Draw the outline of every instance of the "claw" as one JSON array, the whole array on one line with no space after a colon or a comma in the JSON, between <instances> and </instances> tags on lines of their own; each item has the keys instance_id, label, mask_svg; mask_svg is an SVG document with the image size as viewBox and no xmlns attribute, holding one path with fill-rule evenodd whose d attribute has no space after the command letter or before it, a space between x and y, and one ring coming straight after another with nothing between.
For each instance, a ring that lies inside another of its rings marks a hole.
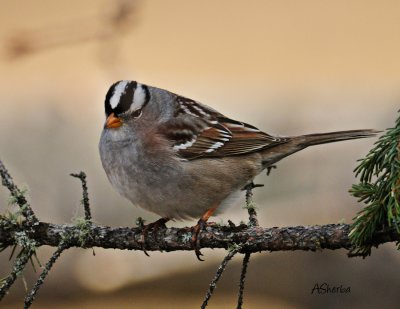
<instances>
[{"instance_id":1,"label":"claw","mask_svg":"<svg viewBox=\"0 0 400 309\"><path fill-rule=\"evenodd\" d=\"M241 190L249 191L247 190L252 190L252 189L260 187L264 187L264 184L254 184L254 182L252 182L248 184Z\"/></svg>"},{"instance_id":2,"label":"claw","mask_svg":"<svg viewBox=\"0 0 400 309\"><path fill-rule=\"evenodd\" d=\"M165 229L168 227L164 224L170 220L167 218L161 218L156 221L148 224L146 225L142 225L142 231L140 239L140 241L142 244L142 249L146 256L151 256L147 253L146 248L147 240L149 231L152 231L155 236L160 228Z\"/></svg>"},{"instance_id":3,"label":"claw","mask_svg":"<svg viewBox=\"0 0 400 309\"><path fill-rule=\"evenodd\" d=\"M269 176L272 170L272 169L276 169L278 167L275 165L271 165L267 167L267 171L266 175Z\"/></svg>"},{"instance_id":4,"label":"claw","mask_svg":"<svg viewBox=\"0 0 400 309\"><path fill-rule=\"evenodd\" d=\"M193 229L192 236L192 246L195 252L196 256L199 261L203 261L205 260L200 257L203 256L203 255L200 250L200 240L199 235L206 225L206 219L205 221L202 217L198 222L192 229Z\"/></svg>"},{"instance_id":5,"label":"claw","mask_svg":"<svg viewBox=\"0 0 400 309\"><path fill-rule=\"evenodd\" d=\"M228 223L231 228L235 228L236 227L235 223L230 220L228 220Z\"/></svg>"},{"instance_id":6,"label":"claw","mask_svg":"<svg viewBox=\"0 0 400 309\"><path fill-rule=\"evenodd\" d=\"M194 227L192 227L193 232L192 233L192 246L195 252L196 256L199 261L205 261L200 257L204 255L200 252L200 240L199 235L202 230L203 230L207 223L207 220L210 218L217 208L218 207L212 207L205 212Z\"/></svg>"}]
</instances>

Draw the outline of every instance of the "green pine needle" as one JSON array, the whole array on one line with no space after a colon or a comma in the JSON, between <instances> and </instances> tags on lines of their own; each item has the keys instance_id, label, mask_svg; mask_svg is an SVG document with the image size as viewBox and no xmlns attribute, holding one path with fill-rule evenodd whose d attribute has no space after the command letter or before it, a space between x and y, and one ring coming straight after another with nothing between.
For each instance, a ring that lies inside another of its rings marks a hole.
<instances>
[{"instance_id":1,"label":"green pine needle","mask_svg":"<svg viewBox=\"0 0 400 309\"><path fill-rule=\"evenodd\" d=\"M349 236L355 247L352 251L365 257L371 253L371 248L370 241L375 233L385 228L396 228L400 233L400 116L396 121L395 127L387 129L385 133L378 140L365 158L361 160L355 170L356 176L360 177L360 183L352 186L350 193L366 205L353 220L352 228Z\"/></svg>"}]
</instances>

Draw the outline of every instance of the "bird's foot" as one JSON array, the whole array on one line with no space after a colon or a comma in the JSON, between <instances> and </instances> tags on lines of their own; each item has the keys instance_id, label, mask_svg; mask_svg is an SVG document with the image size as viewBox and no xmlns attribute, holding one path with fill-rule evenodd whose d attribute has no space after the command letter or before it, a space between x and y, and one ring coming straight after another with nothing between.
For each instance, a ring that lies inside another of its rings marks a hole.
<instances>
[{"instance_id":1,"label":"bird's foot","mask_svg":"<svg viewBox=\"0 0 400 309\"><path fill-rule=\"evenodd\" d=\"M272 170L272 169L276 169L278 167L275 165L271 165L266 168L267 170L267 171L266 175L269 176Z\"/></svg>"},{"instance_id":2,"label":"bird's foot","mask_svg":"<svg viewBox=\"0 0 400 309\"><path fill-rule=\"evenodd\" d=\"M200 250L200 236L199 238L200 233L205 227L207 223L207 221L202 218L201 218L196 225L192 227L192 240L191 238L192 244L192 248L194 249L196 256L199 261L203 261L205 260L200 257L203 256L203 255Z\"/></svg>"},{"instance_id":3,"label":"bird's foot","mask_svg":"<svg viewBox=\"0 0 400 309\"><path fill-rule=\"evenodd\" d=\"M158 231L161 229L167 229L165 223L169 221L169 219L167 218L161 218L156 221L148 224L146 225L142 224L142 230L140 240L142 247L143 252L148 256L150 256L149 255L146 250L147 241L150 230L154 234L152 235L157 235Z\"/></svg>"},{"instance_id":4,"label":"bird's foot","mask_svg":"<svg viewBox=\"0 0 400 309\"><path fill-rule=\"evenodd\" d=\"M262 187L264 187L264 184L254 184L254 182L252 182L248 184L241 190L247 191L251 190L255 188Z\"/></svg>"},{"instance_id":5,"label":"bird's foot","mask_svg":"<svg viewBox=\"0 0 400 309\"><path fill-rule=\"evenodd\" d=\"M216 206L208 209L202 216L199 220L197 224L191 228L192 230L192 248L194 249L196 256L199 261L205 261L200 257L204 255L200 252L200 240L199 236L201 231L204 229L207 224L207 221L210 217L214 213L218 206ZM216 223L212 223L210 224L214 224Z\"/></svg>"}]
</instances>

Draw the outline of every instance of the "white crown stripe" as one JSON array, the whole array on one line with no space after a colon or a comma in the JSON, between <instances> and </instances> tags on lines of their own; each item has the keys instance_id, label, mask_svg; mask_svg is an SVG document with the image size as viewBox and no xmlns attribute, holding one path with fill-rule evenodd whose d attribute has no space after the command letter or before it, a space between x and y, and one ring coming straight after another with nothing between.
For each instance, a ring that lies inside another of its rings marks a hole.
<instances>
[{"instance_id":1,"label":"white crown stripe","mask_svg":"<svg viewBox=\"0 0 400 309\"><path fill-rule=\"evenodd\" d=\"M110 104L113 110L114 109L118 106L121 97L125 92L126 88L129 82L130 81L121 81L115 87L114 92L110 100Z\"/></svg>"},{"instance_id":2,"label":"white crown stripe","mask_svg":"<svg viewBox=\"0 0 400 309\"><path fill-rule=\"evenodd\" d=\"M136 88L134 92L133 101L131 106L131 110L135 111L141 109L143 106L146 100L146 94L145 90L142 85L138 83Z\"/></svg>"}]
</instances>

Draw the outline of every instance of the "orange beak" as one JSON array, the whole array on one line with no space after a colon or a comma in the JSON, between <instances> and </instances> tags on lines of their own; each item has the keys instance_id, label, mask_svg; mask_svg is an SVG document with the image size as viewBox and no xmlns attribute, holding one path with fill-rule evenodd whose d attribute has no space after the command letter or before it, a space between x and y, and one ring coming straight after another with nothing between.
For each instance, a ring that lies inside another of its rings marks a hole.
<instances>
[{"instance_id":1,"label":"orange beak","mask_svg":"<svg viewBox=\"0 0 400 309\"><path fill-rule=\"evenodd\" d=\"M114 113L111 113L108 117L106 121L106 125L104 125L108 128L119 128L122 124L122 122L120 118L116 117Z\"/></svg>"}]
</instances>

